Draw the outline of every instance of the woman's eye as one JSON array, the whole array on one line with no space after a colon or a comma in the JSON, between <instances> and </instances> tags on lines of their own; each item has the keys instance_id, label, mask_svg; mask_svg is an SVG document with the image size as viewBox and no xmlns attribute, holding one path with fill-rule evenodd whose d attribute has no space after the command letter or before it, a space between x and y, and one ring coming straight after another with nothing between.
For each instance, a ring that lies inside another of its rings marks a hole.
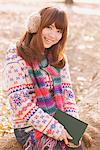
<instances>
[{"instance_id":1,"label":"woman's eye","mask_svg":"<svg viewBox=\"0 0 100 150\"><path fill-rule=\"evenodd\" d=\"M61 33L62 33L62 30L59 30L56 32Z\"/></svg>"},{"instance_id":2,"label":"woman's eye","mask_svg":"<svg viewBox=\"0 0 100 150\"><path fill-rule=\"evenodd\" d=\"M51 28L53 27L49 26L46 28L53 29Z\"/></svg>"}]
</instances>

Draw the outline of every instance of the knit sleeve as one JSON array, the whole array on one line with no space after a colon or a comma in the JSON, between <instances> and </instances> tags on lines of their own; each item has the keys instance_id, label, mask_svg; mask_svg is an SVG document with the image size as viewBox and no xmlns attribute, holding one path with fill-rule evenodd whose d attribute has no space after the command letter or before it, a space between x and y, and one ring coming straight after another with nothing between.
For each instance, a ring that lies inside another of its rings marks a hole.
<instances>
[{"instance_id":1,"label":"knit sleeve","mask_svg":"<svg viewBox=\"0 0 100 150\"><path fill-rule=\"evenodd\" d=\"M66 59L66 64L62 70L61 71L61 75L62 85L64 100L64 106L65 112L77 118L79 118L78 111L78 110L75 99L75 95L72 88L72 84L70 75L68 62L67 57L65 57Z\"/></svg>"},{"instance_id":2,"label":"knit sleeve","mask_svg":"<svg viewBox=\"0 0 100 150\"><path fill-rule=\"evenodd\" d=\"M30 125L34 127L33 128L45 134L50 137L52 137L56 139L60 136L63 129L64 128L60 123L47 113L46 113L40 108L36 105L36 99L34 91L34 86L26 68L24 60L21 60L21 58L17 58L20 56L17 56L13 53L11 53L6 59L5 75L6 79L6 83L7 87L6 90L8 94L8 99L10 103L11 107L13 111L14 121L15 126L20 127L21 122L26 122L30 127ZM30 93L29 95L30 88L32 92L33 91L32 97L30 99ZM33 85L33 90L32 88Z\"/></svg>"}]
</instances>

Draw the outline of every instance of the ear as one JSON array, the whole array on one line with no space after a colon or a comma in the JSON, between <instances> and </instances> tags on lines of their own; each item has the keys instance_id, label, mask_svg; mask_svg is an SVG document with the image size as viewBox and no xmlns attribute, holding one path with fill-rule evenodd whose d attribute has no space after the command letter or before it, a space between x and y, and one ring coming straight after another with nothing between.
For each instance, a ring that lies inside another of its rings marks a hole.
<instances>
[{"instance_id":1,"label":"ear","mask_svg":"<svg viewBox=\"0 0 100 150\"><path fill-rule=\"evenodd\" d=\"M38 13L32 13L29 17L27 21L27 29L29 33L36 33L37 32L41 22L41 17L40 13L36 12Z\"/></svg>"}]
</instances>

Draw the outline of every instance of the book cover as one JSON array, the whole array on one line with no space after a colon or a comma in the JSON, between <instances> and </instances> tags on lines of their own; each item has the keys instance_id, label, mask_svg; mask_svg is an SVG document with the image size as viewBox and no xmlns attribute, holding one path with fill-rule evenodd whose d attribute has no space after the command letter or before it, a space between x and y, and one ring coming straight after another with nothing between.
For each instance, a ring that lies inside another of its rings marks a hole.
<instances>
[{"instance_id":1,"label":"book cover","mask_svg":"<svg viewBox=\"0 0 100 150\"><path fill-rule=\"evenodd\" d=\"M56 114L55 112L54 118L60 122L65 128L70 135L71 135L73 139L69 141L75 144L76 145L78 145L79 141L80 140L88 125L88 124L78 119L77 119L74 117L70 115L65 112L61 111L62 110L57 109Z\"/></svg>"}]
</instances>

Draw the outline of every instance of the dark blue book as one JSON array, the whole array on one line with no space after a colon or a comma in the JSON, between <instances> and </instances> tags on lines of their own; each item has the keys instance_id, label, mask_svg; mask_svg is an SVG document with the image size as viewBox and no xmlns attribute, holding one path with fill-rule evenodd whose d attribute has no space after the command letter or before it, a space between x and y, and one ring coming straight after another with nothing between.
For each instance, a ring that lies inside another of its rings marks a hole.
<instances>
[{"instance_id":1,"label":"dark blue book","mask_svg":"<svg viewBox=\"0 0 100 150\"><path fill-rule=\"evenodd\" d=\"M71 142L75 144L76 145L80 144L79 143L79 139L80 140L88 125L88 124L78 119L77 119L74 117L58 109L57 108L56 114L55 112L54 118L60 122L65 128L69 134L70 134L73 139L72 140L68 140Z\"/></svg>"}]
</instances>

